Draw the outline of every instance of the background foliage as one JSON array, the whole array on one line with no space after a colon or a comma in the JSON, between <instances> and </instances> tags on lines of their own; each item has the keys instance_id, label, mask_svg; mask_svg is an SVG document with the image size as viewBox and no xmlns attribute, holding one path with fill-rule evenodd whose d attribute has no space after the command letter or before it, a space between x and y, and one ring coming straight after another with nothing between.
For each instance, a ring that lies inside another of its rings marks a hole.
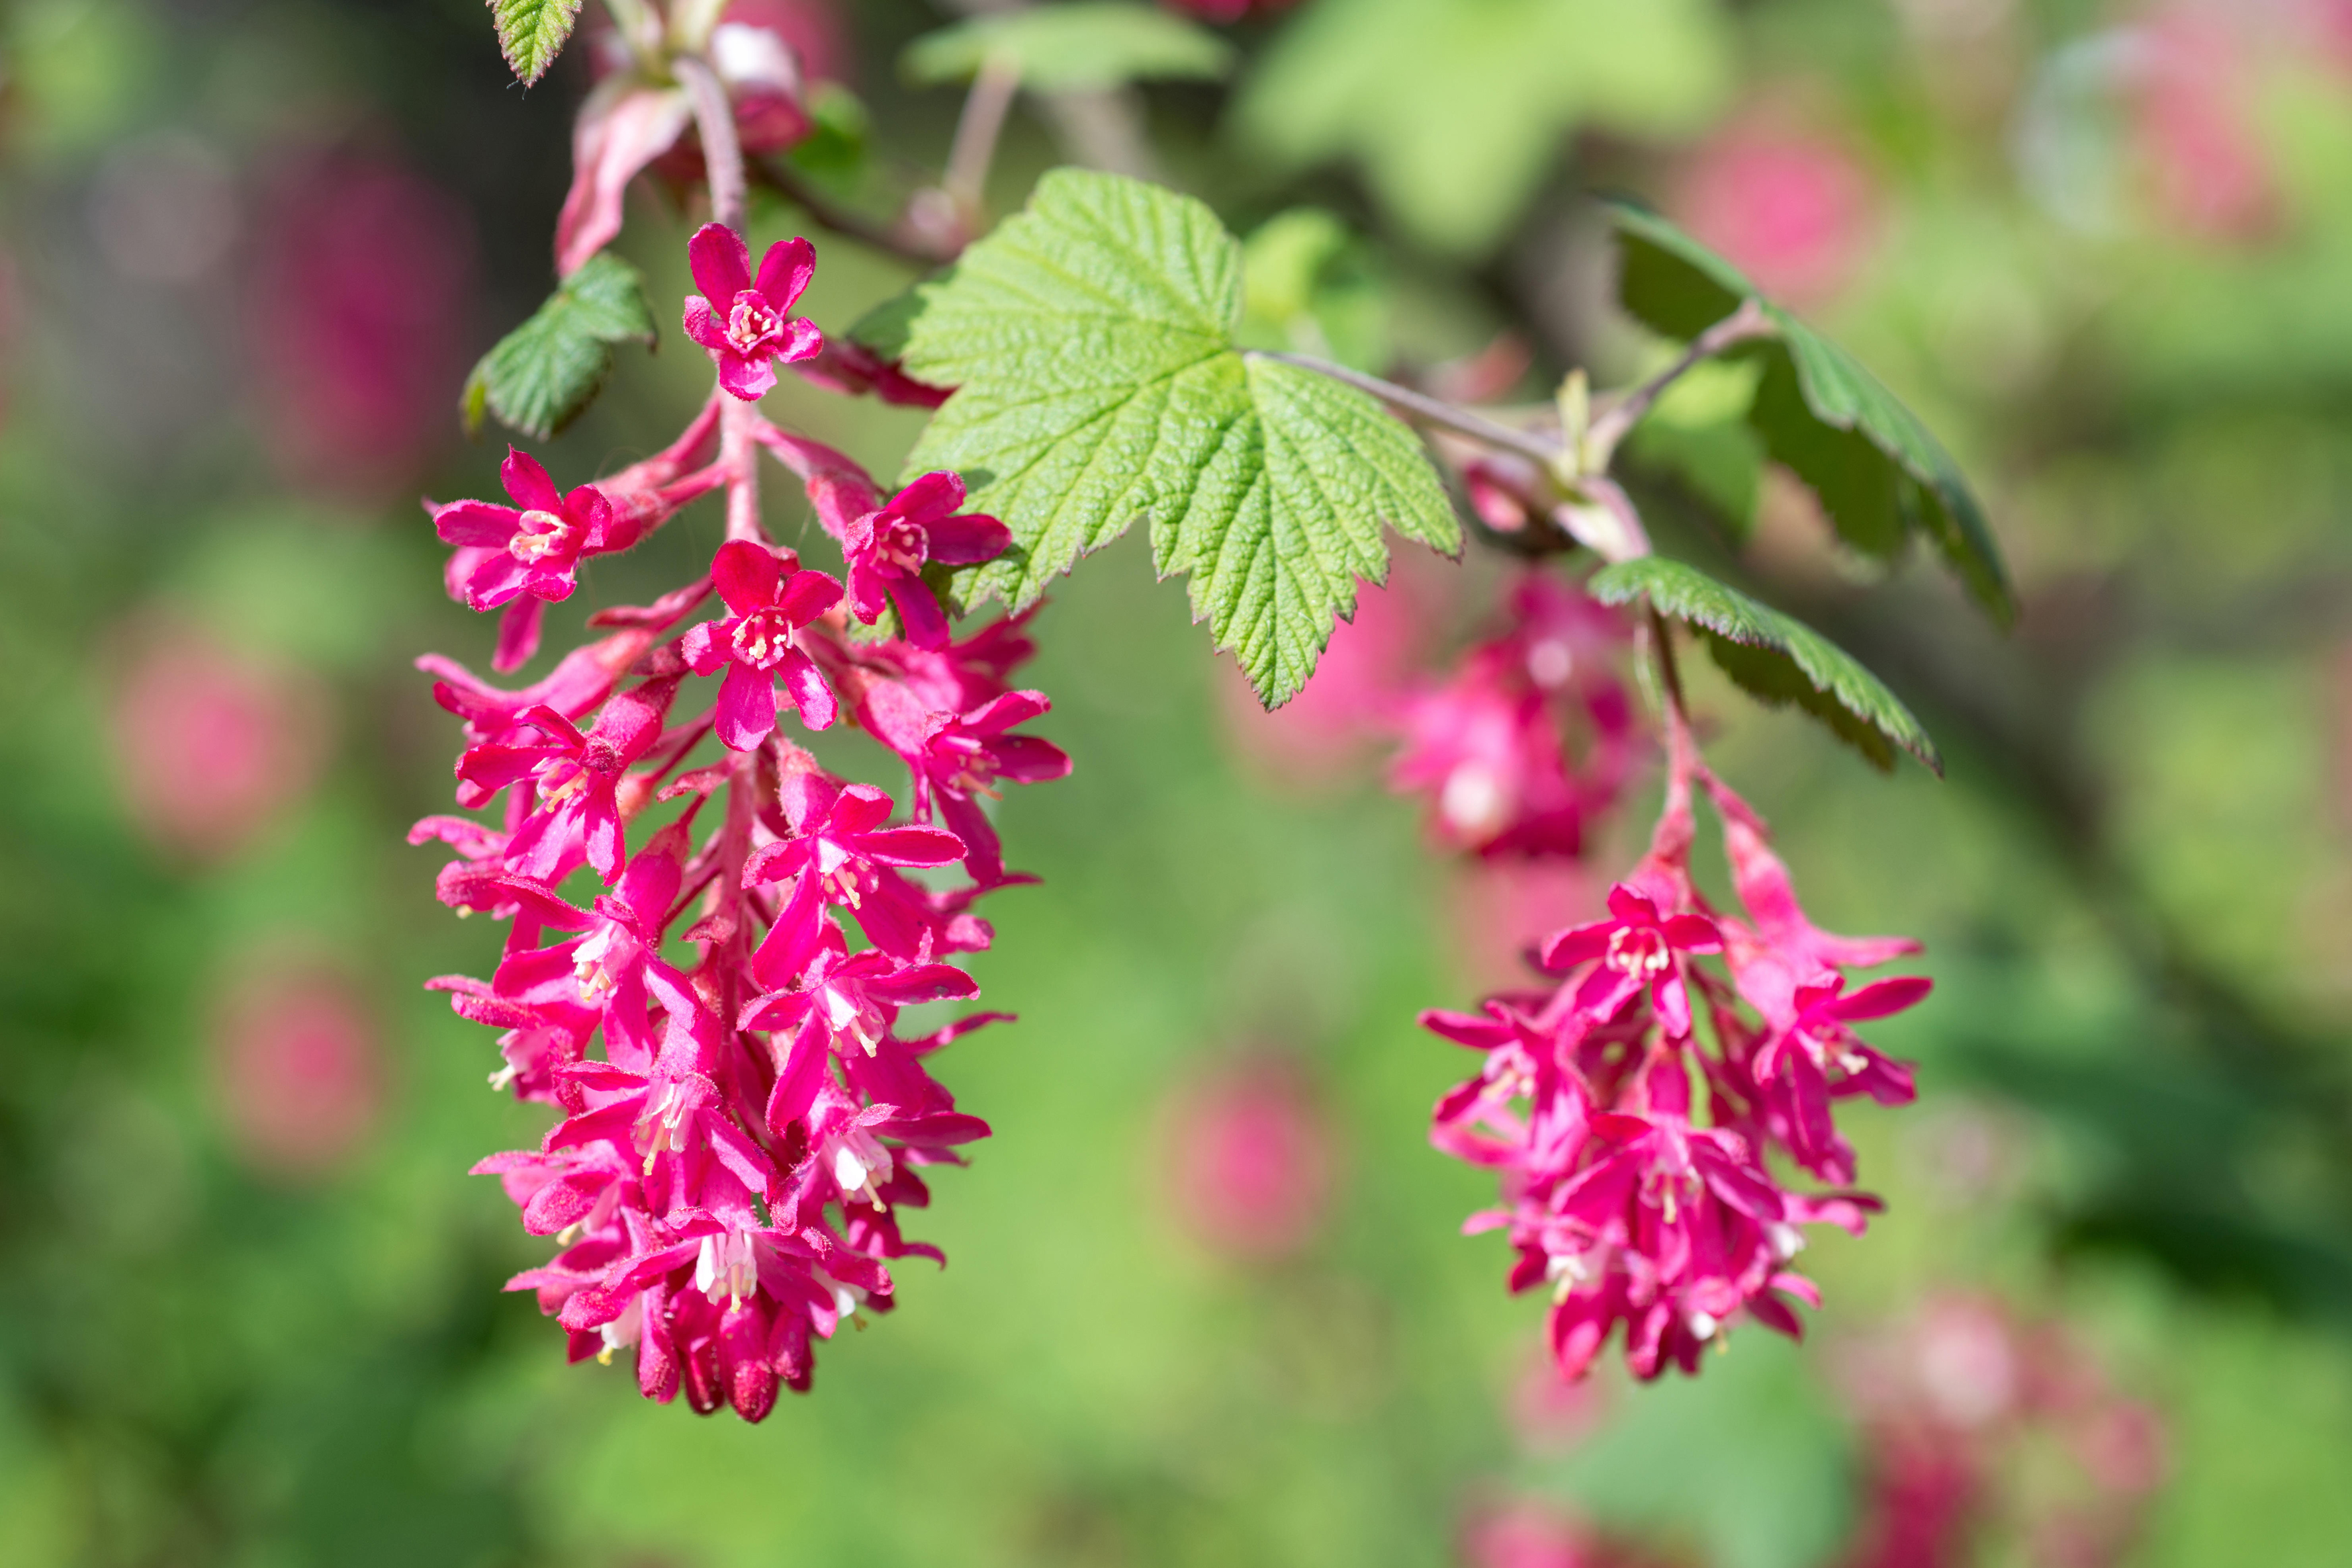
<instances>
[{"instance_id":1,"label":"background foliage","mask_svg":"<svg viewBox=\"0 0 2352 1568\"><path fill-rule=\"evenodd\" d=\"M1457 361L1519 322L1534 398L1573 360L1633 375L1660 350L1607 303L1605 230L1580 190L1632 190L1733 253L1920 410L1980 489L2017 577L2018 630L2000 639L1930 562L1837 565L1818 517L1756 457L1738 376L1685 387L1641 438L1661 528L1880 670L1940 742L1949 779L1878 774L1798 716L1759 713L1691 663L1719 768L1771 817L1816 912L1836 928L1924 935L1938 994L1884 1041L1923 1062L1921 1108L1864 1125L1863 1174L1894 1206L1866 1244L1820 1248L1831 1303L1802 1352L1748 1334L1697 1383L1603 1390L1599 1426L1564 1442L1520 1409L1539 1311L1499 1293L1500 1242L1453 1234L1482 1185L1423 1145L1426 1107L1458 1065L1411 1019L1495 979L1474 967L1523 896L1564 918L1592 888L1507 884L1438 862L1369 769L1308 778L1283 720L1253 720L1132 538L1055 595L1037 676L1077 774L1005 805L1009 852L1046 887L1006 895L982 984L1024 1023L955 1048L946 1079L999 1132L926 1218L955 1268L907 1270L903 1311L830 1352L815 1389L755 1429L643 1406L623 1373L565 1368L530 1301L496 1290L530 1251L472 1157L539 1131L480 1083L490 1052L415 981L478 962L486 933L443 920L404 825L446 800L449 726L404 660L430 645L480 663L489 631L446 601L415 495L492 494L496 449L457 434L466 369L542 300L585 49L521 92L471 0L23 0L0 26L0 1540L11 1563L1447 1563L1479 1497L1546 1495L1688 1561L1765 1568L1833 1562L1855 1508L1856 1437L1832 1375L1838 1349L1937 1291L1991 1291L2071 1331L2168 1425L2170 1472L2131 1562L2333 1563L2352 1528L2352 679L2344 419L2352 389L2352 32L2327 4L2102 5L2077 0L1757 0L1753 5L1318 0L1240 28L1233 78L1144 89L1165 172L1244 237L1249 334L1379 369ZM1328 1203L1301 1247L1268 1260L1188 1222L1181 1173L1204 1082L1268 1056L1285 1064L1332 1147ZM909 0L802 13L867 111L830 110L828 189L881 204L946 143L956 90L903 85L898 51L945 19ZM678 422L706 371L670 329L688 221L641 190L620 250L645 272L663 350L622 345L605 393L543 454L566 484ZM889 470L920 417L784 387L777 412ZM908 268L823 235L811 314L833 330L908 281ZM1060 154L1050 118L1018 109L989 194L1003 213ZM1423 557L1410 576L1455 629L1477 597ZM625 603L654 567L625 559L592 570L583 599ZM761 243L802 226L781 202L754 214Z\"/></svg>"}]
</instances>

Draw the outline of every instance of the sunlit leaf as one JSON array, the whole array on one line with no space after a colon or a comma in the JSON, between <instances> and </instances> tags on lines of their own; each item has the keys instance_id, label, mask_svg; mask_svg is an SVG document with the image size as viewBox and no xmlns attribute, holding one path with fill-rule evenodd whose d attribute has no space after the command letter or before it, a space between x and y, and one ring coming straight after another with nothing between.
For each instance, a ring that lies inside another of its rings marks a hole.
<instances>
[{"instance_id":1,"label":"sunlit leaf","mask_svg":"<svg viewBox=\"0 0 2352 1568\"><path fill-rule=\"evenodd\" d=\"M1204 204L1139 181L1068 170L1049 173L1028 205L875 329L886 348L902 331L908 373L956 388L910 456L907 472L954 468L972 488L972 506L1003 518L1016 542L1003 558L966 574L961 595L1033 604L1055 577L1146 517L1160 571L1189 573L1192 611L1234 654L1268 706L1288 700L1310 675L1336 618L1352 614L1358 580L1382 580L1388 559L1382 525L1444 551L1459 548L1458 520L1419 438L1370 397L1319 375L1235 349L1242 288L1242 248Z\"/></svg>"},{"instance_id":2,"label":"sunlit leaf","mask_svg":"<svg viewBox=\"0 0 2352 1568\"><path fill-rule=\"evenodd\" d=\"M1738 267L1657 215L1628 202L1611 204L1622 241L1622 300L1635 318L1663 335L1689 340L1754 297L1774 324L1773 339L1740 345L1733 353L1763 361L1763 373L1748 416L1769 454L1810 485L1846 544L1881 559L1898 554L1916 529L1932 539L1979 602L2003 622L2014 613L2006 572L1980 507L1952 458L1926 425L1853 356L1767 299Z\"/></svg>"},{"instance_id":3,"label":"sunlit leaf","mask_svg":"<svg viewBox=\"0 0 2352 1568\"><path fill-rule=\"evenodd\" d=\"M574 28L581 0L489 0L501 52L516 76L526 86L535 83L556 59Z\"/></svg>"},{"instance_id":4,"label":"sunlit leaf","mask_svg":"<svg viewBox=\"0 0 2352 1568\"><path fill-rule=\"evenodd\" d=\"M1852 656L1801 622L1732 589L1684 563L1652 555L1613 565L1596 574L1588 587L1595 599L1613 606L1643 601L1662 614L1691 624L1704 635L1715 662L1741 687L1769 705L1795 705L1811 714L1882 768L1891 768L1898 745L1940 776L1942 764L1933 742L1902 702Z\"/></svg>"},{"instance_id":5,"label":"sunlit leaf","mask_svg":"<svg viewBox=\"0 0 2352 1568\"><path fill-rule=\"evenodd\" d=\"M461 396L461 413L469 434L477 432L486 411L517 431L544 440L560 432L587 408L612 371L614 346L626 340L655 344L656 329L637 269L609 252L599 252L568 278L530 318L491 349L474 367Z\"/></svg>"},{"instance_id":6,"label":"sunlit leaf","mask_svg":"<svg viewBox=\"0 0 2352 1568\"><path fill-rule=\"evenodd\" d=\"M1229 72L1234 59L1233 46L1192 23L1150 5L1105 2L1048 5L978 16L917 39L900 57L906 78L924 86L971 78L990 57L1004 57L1018 64L1024 85L1048 90L1102 89L1144 79L1218 79Z\"/></svg>"}]
</instances>

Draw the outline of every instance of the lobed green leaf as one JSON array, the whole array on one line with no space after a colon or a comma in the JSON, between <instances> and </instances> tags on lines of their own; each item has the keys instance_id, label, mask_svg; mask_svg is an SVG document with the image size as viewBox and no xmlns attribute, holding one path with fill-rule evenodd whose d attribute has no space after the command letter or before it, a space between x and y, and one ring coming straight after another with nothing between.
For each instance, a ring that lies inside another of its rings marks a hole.
<instances>
[{"instance_id":1,"label":"lobed green leaf","mask_svg":"<svg viewBox=\"0 0 2352 1568\"><path fill-rule=\"evenodd\" d=\"M501 52L517 78L527 87L535 83L555 60L573 30L582 0L488 0Z\"/></svg>"},{"instance_id":2,"label":"lobed green leaf","mask_svg":"<svg viewBox=\"0 0 2352 1568\"><path fill-rule=\"evenodd\" d=\"M1892 768L1897 746L1940 776L1943 765L1931 738L1902 702L1857 661L1811 628L1679 561L1651 556L1611 565L1591 578L1588 591L1601 602L1622 606L1637 601L1700 630L1715 661L1736 684L1770 706L1794 705L1813 715L1881 768Z\"/></svg>"},{"instance_id":3,"label":"lobed green leaf","mask_svg":"<svg viewBox=\"0 0 2352 1568\"><path fill-rule=\"evenodd\" d=\"M1153 6L1103 0L1099 3L1048 5L979 16L919 38L901 55L901 72L908 80L925 86L971 78L990 57L1008 57L1018 64L1023 85L1045 90L1100 89L1144 79L1219 79L1229 73L1235 56L1231 45L1191 22Z\"/></svg>"},{"instance_id":4,"label":"lobed green leaf","mask_svg":"<svg viewBox=\"0 0 2352 1568\"><path fill-rule=\"evenodd\" d=\"M1191 573L1190 603L1272 706L1297 695L1328 640L1333 618L1353 614L1356 580L1383 580L1388 561L1382 526L1450 553L1459 548L1459 522L1420 440L1369 396L1309 371L1235 349L1242 290L1241 246L1203 204L1132 179L1063 169L1046 175L1025 210L964 253L953 269L865 326L878 351L900 346L909 375L960 389L939 412L908 459L908 475L945 467L962 474L976 507L1003 518L1015 542L999 559L960 574L959 594L967 603L995 596L1024 609L1078 559L1147 517L1159 571Z\"/></svg>"},{"instance_id":5,"label":"lobed green leaf","mask_svg":"<svg viewBox=\"0 0 2352 1568\"><path fill-rule=\"evenodd\" d=\"M654 346L657 335L639 272L608 251L598 253L565 280L539 309L481 358L468 377L461 399L461 414L469 435L478 433L486 411L517 431L543 441L561 432L584 411L611 374L614 345L632 340Z\"/></svg>"},{"instance_id":6,"label":"lobed green leaf","mask_svg":"<svg viewBox=\"0 0 2352 1568\"><path fill-rule=\"evenodd\" d=\"M2014 613L2006 571L1982 511L1954 460L1917 417L1849 353L1763 297L1738 267L1645 208L1622 201L1611 204L1622 241L1621 300L1638 319L1664 335L1688 340L1735 310L1743 299L1756 298L1776 329L1772 340L1740 345L1733 354L1762 361L1763 371L1748 419L1768 453L1811 486L1845 543L1879 559L1897 555L1915 532L1927 534L1987 612L2004 622Z\"/></svg>"}]
</instances>

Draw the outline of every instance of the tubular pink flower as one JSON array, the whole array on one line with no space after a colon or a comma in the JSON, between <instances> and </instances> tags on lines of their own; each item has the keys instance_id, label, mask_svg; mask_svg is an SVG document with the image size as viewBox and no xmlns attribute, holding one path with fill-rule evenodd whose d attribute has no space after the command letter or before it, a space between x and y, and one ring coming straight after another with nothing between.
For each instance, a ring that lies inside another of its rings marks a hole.
<instances>
[{"instance_id":1,"label":"tubular pink flower","mask_svg":"<svg viewBox=\"0 0 2352 1568\"><path fill-rule=\"evenodd\" d=\"M1531 570L1516 584L1507 602L1508 619L1500 634L1470 649L1445 680L1411 686L1390 699L1382 725L1402 741L1388 772L1391 789L1430 794L1433 829L1441 841L1488 856L1571 856L1580 852L1584 823L1609 809L1622 792L1634 763L1630 700L1613 665L1629 640L1622 617L1551 576ZM1580 766L1570 767L1571 750L1581 753Z\"/></svg>"},{"instance_id":2,"label":"tubular pink flower","mask_svg":"<svg viewBox=\"0 0 2352 1568\"><path fill-rule=\"evenodd\" d=\"M584 734L567 718L544 706L532 709L524 721L548 738L538 745L476 745L457 763L461 805L478 805L509 786L530 782L541 804L515 830L507 848L507 864L530 876L551 881L575 845L583 848L586 861L609 883L616 878L625 855L617 786L626 768L653 745L677 683L670 679L612 698L593 729Z\"/></svg>"},{"instance_id":3,"label":"tubular pink flower","mask_svg":"<svg viewBox=\"0 0 2352 1568\"><path fill-rule=\"evenodd\" d=\"M823 337L814 324L788 314L814 274L814 251L808 241L798 237L772 246L762 258L756 280L751 275L749 247L737 231L720 224L707 224L689 241L689 262L699 294L687 297L683 316L683 330L711 355L725 392L741 401L756 401L775 384L774 361L791 362L814 358L823 348Z\"/></svg>"},{"instance_id":4,"label":"tubular pink flower","mask_svg":"<svg viewBox=\"0 0 2352 1568\"><path fill-rule=\"evenodd\" d=\"M826 729L836 716L834 695L811 658L795 643L796 634L841 599L841 584L824 573L799 570L794 555L743 539L723 543L712 563L712 581L731 615L690 628L680 643L681 652L697 675L726 669L715 711L715 730L727 747L743 752L756 747L772 733L778 715L776 686L781 680L792 706L812 729Z\"/></svg>"},{"instance_id":5,"label":"tubular pink flower","mask_svg":"<svg viewBox=\"0 0 2352 1568\"><path fill-rule=\"evenodd\" d=\"M1768 1142L1815 1176L1841 1184L1853 1179L1853 1158L1829 1116L1833 1099L1867 1092L1895 1103L1910 1095L1908 1071L1856 1040L1849 1025L1908 1008L1927 991L1925 979L1890 979L1848 994L1831 963L1873 962L1906 946L1828 937L1805 920L1751 810L1705 771L1678 721L1672 726L1666 801L1648 854L1609 895L1609 917L1553 934L1536 954L1553 988L1490 998L1479 1014L1424 1013L1430 1030L1484 1054L1483 1071L1438 1101L1431 1139L1442 1150L1499 1173L1503 1202L1467 1228L1506 1228L1517 1255L1512 1288L1551 1287L1550 1344L1564 1375L1581 1375L1621 1322L1628 1366L1644 1379L1673 1366L1695 1372L1701 1351L1743 1317L1792 1336L1801 1331L1790 1301L1818 1302L1813 1285L1790 1269L1807 1225L1830 1222L1858 1232L1875 1201L1857 1193L1801 1194L1783 1186L1764 1164ZM1694 783L1716 794L1749 921L1707 909L1689 877ZM1706 1038L1694 1029L1694 991L1710 1014ZM1698 962L1720 953L1738 988ZM1792 990L1776 977L1809 976Z\"/></svg>"},{"instance_id":6,"label":"tubular pink flower","mask_svg":"<svg viewBox=\"0 0 2352 1568\"><path fill-rule=\"evenodd\" d=\"M501 478L514 507L468 500L427 507L442 542L457 547L449 562L447 576L451 595L477 611L499 608L526 594L539 601L562 601L573 592L577 564L583 555L607 549L613 513L602 492L593 486L581 486L566 495L558 491L542 465L512 447L501 467Z\"/></svg>"},{"instance_id":7,"label":"tubular pink flower","mask_svg":"<svg viewBox=\"0 0 2352 1568\"><path fill-rule=\"evenodd\" d=\"M887 601L897 612L907 640L920 649L937 650L948 641L948 622L931 589L921 578L922 568L930 560L951 566L982 563L1003 552L1011 542L1009 531L994 517L978 514L956 514L966 495L961 481L952 473L934 472L918 478L880 508L853 520L843 538L853 611L863 622L873 624Z\"/></svg>"},{"instance_id":8,"label":"tubular pink flower","mask_svg":"<svg viewBox=\"0 0 2352 1568\"><path fill-rule=\"evenodd\" d=\"M741 874L746 886L789 881L793 887L752 962L753 974L772 983L787 983L802 975L824 946L824 933L834 928L825 910L832 905L853 911L868 940L891 956L909 960L922 956L934 923L931 909L918 888L889 868L945 866L964 859L964 845L954 834L922 825L887 827L894 805L889 797L872 786L853 785L836 793L820 813L812 814L797 837L762 846L747 862Z\"/></svg>"}]
</instances>

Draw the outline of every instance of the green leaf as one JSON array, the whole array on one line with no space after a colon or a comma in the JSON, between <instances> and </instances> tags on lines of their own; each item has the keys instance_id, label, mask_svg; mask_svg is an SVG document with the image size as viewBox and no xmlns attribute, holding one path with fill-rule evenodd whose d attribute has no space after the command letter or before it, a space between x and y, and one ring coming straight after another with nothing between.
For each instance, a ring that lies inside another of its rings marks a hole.
<instances>
[{"instance_id":1,"label":"green leaf","mask_svg":"<svg viewBox=\"0 0 2352 1568\"><path fill-rule=\"evenodd\" d=\"M1108 89L1140 79L1220 79L1230 71L1235 54L1231 45L1196 25L1153 6L1106 2L1049 5L980 16L919 38L901 55L901 71L912 83L932 85L971 78L991 57L1006 57L1019 64L1023 85L1048 91Z\"/></svg>"},{"instance_id":2,"label":"green leaf","mask_svg":"<svg viewBox=\"0 0 2352 1568\"><path fill-rule=\"evenodd\" d=\"M1352 614L1356 580L1382 580L1388 561L1382 525L1445 552L1459 549L1459 522L1420 440L1371 398L1320 375L1235 349L1242 288L1241 246L1203 204L1129 178L1062 169L1045 176L1026 209L964 253L951 274L920 286L904 346L908 373L960 391L940 409L908 461L908 474L954 468L972 489L971 506L1003 519L1015 542L1003 558L962 574L961 597L1034 604L1054 578L1146 517L1160 573L1190 572L1190 602L1271 706L1294 696L1311 673L1336 617Z\"/></svg>"},{"instance_id":3,"label":"green leaf","mask_svg":"<svg viewBox=\"0 0 2352 1568\"><path fill-rule=\"evenodd\" d=\"M1892 768L1897 745L1940 776L1943 768L1933 742L1906 706L1857 661L1801 622L1746 596L1682 562L1651 555L1607 567L1591 579L1588 591L1603 604L1622 605L1637 601L1700 630L1717 665L1746 691L1772 706L1794 705L1811 714L1883 769Z\"/></svg>"},{"instance_id":4,"label":"green leaf","mask_svg":"<svg viewBox=\"0 0 2352 1568\"><path fill-rule=\"evenodd\" d=\"M820 80L809 83L803 101L811 125L808 135L784 152L783 157L801 172L839 193L852 188L867 165L871 141L871 118L862 100L846 88L830 81Z\"/></svg>"},{"instance_id":5,"label":"green leaf","mask_svg":"<svg viewBox=\"0 0 2352 1568\"><path fill-rule=\"evenodd\" d=\"M952 263L933 277L878 303L852 323L845 335L889 361L898 361L905 356L914 321L924 310L923 287L945 284L953 277L954 267Z\"/></svg>"},{"instance_id":6,"label":"green leaf","mask_svg":"<svg viewBox=\"0 0 2352 1568\"><path fill-rule=\"evenodd\" d=\"M478 432L485 409L513 429L543 441L562 430L589 405L612 371L614 345L630 340L654 346L657 335L640 275L634 267L607 251L598 253L563 282L534 315L494 346L476 365L462 393L461 411L469 435Z\"/></svg>"},{"instance_id":7,"label":"green leaf","mask_svg":"<svg viewBox=\"0 0 2352 1568\"><path fill-rule=\"evenodd\" d=\"M535 83L554 61L572 31L580 7L580 0L489 0L501 52L518 78L527 87Z\"/></svg>"},{"instance_id":8,"label":"green leaf","mask_svg":"<svg viewBox=\"0 0 2352 1568\"><path fill-rule=\"evenodd\" d=\"M1748 417L1770 457L1785 465L1812 488L1842 538L1855 550L1885 559L1898 554L1916 530L1928 536L1987 612L2005 623L2014 613L2006 571L1981 509L1951 456L1917 417L1850 354L1762 296L1738 268L1648 210L1625 201L1610 204L1622 240L1622 301L1638 319L1663 335L1688 340L1735 310L1744 298L1756 298L1776 329L1773 340L1740 345L1732 355L1760 360L1764 371Z\"/></svg>"},{"instance_id":9,"label":"green leaf","mask_svg":"<svg viewBox=\"0 0 2352 1568\"><path fill-rule=\"evenodd\" d=\"M1500 240L1563 156L1575 131L1589 125L1646 139L1701 130L1732 82L1728 28L1716 0L1313 0L1285 24L1243 84L1233 123L1245 142L1283 173L1344 158L1360 165L1372 195L1420 244L1455 255L1483 255Z\"/></svg>"},{"instance_id":10,"label":"green leaf","mask_svg":"<svg viewBox=\"0 0 2352 1568\"><path fill-rule=\"evenodd\" d=\"M1752 533L1765 455L1761 441L1748 422L1763 367L1751 361L1716 360L1698 364L1670 386L1625 442L1622 457L1636 470L1671 474L1691 497L1702 504L1733 539L1743 541Z\"/></svg>"}]
</instances>

